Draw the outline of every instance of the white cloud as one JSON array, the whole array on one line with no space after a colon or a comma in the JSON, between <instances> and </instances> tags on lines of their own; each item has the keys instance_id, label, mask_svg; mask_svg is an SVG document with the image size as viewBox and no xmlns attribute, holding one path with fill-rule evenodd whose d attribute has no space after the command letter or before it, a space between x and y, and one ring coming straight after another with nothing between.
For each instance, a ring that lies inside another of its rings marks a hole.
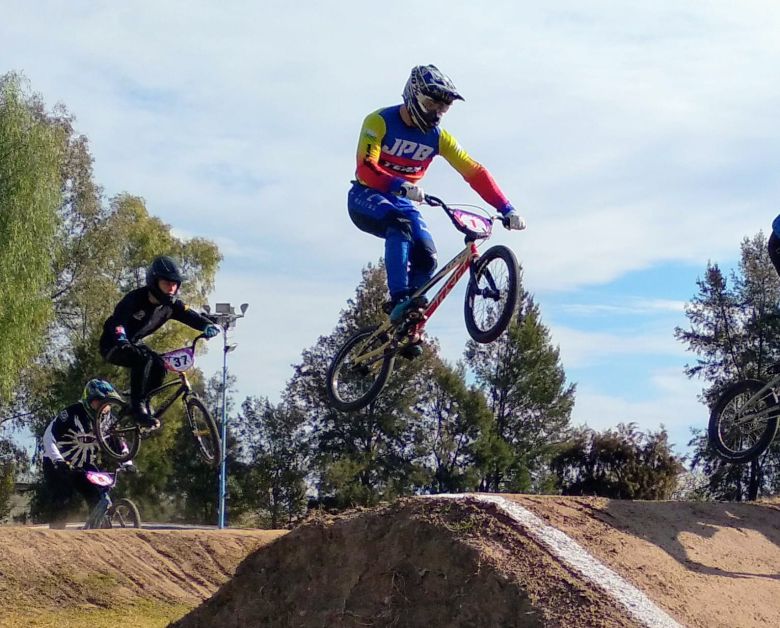
<instances>
[{"instance_id":1,"label":"white cloud","mask_svg":"<svg viewBox=\"0 0 780 628\"><path fill-rule=\"evenodd\" d=\"M690 428L706 429L708 418L708 409L696 399L701 391L701 382L681 378L678 369L659 369L651 372L639 393L627 390L624 395L605 394L589 384L578 385L572 421L574 425L586 424L593 429L602 430L613 428L619 423L636 423L640 431L657 430L663 425L669 434L670 439L678 453L685 453L690 439Z\"/></svg>"},{"instance_id":2,"label":"white cloud","mask_svg":"<svg viewBox=\"0 0 780 628\"><path fill-rule=\"evenodd\" d=\"M584 303L572 303L564 304L560 309L566 313L585 316L618 315L644 315L662 312L670 312L679 313L684 311L686 302L667 299L647 299L634 297L628 299L622 304L614 304L598 303L594 304Z\"/></svg>"},{"instance_id":3,"label":"white cloud","mask_svg":"<svg viewBox=\"0 0 780 628\"><path fill-rule=\"evenodd\" d=\"M733 2L687 3L562 2L551 5L497 1L489 7L462 1L429 0L423 12L431 19L388 19L388 7L350 1L339 5L235 2L225 6L207 2L137 2L128 5L6 1L0 26L0 70L23 69L49 105L61 100L77 116L77 127L90 138L97 180L110 195L125 191L145 197L149 209L181 233L211 237L226 255L213 300L249 301L252 308L235 333L241 346L229 359L252 394L277 395L301 349L332 328L342 304L353 292L362 264L381 255L382 242L355 229L346 215L345 197L354 168L354 147L360 123L368 111L397 102L410 66L433 62L452 75L467 100L448 112L446 125L473 156L485 164L529 222L526 233L497 232L494 241L512 246L523 265L526 289L538 294L606 285L629 272L671 262L733 261L742 236L768 229L780 196L776 165L780 156L780 83L769 79L780 64L780 8L773 3L745 0L736 12ZM602 331L553 326L567 368L605 369L611 355L661 355L679 364L682 352L664 321L681 306L659 291L635 301L617 292L598 306L580 304L574 292L568 311L605 319ZM458 359L465 339L460 295L452 295L430 326L449 359ZM450 200L474 201L477 197L441 159L425 180L426 189ZM460 241L442 216L425 209L443 259L457 251ZM614 313L658 318L630 335L611 332L608 320ZM619 414L621 402L588 395L588 382L580 378L580 403L604 415ZM418 16L421 4L403 1L392 5L395 15ZM624 406L649 416L666 403L662 394L645 407ZM655 389L650 379L637 385Z\"/></svg>"},{"instance_id":4,"label":"white cloud","mask_svg":"<svg viewBox=\"0 0 780 628\"><path fill-rule=\"evenodd\" d=\"M585 331L570 327L552 324L550 328L553 343L559 345L562 363L568 368L580 368L602 364L621 356L658 356L675 359L682 365L686 358L683 345L674 338L671 329L665 327L647 330L638 329L621 333L613 333L606 331Z\"/></svg>"}]
</instances>

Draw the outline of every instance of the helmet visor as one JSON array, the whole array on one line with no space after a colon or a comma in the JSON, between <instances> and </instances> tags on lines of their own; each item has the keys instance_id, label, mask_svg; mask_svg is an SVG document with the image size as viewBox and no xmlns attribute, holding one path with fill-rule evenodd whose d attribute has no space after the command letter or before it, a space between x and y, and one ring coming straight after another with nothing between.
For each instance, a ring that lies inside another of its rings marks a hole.
<instances>
[{"instance_id":1,"label":"helmet visor","mask_svg":"<svg viewBox=\"0 0 780 628\"><path fill-rule=\"evenodd\" d=\"M442 115L448 111L451 105L451 101L440 100L426 95L420 95L418 98L419 105L428 113Z\"/></svg>"}]
</instances>

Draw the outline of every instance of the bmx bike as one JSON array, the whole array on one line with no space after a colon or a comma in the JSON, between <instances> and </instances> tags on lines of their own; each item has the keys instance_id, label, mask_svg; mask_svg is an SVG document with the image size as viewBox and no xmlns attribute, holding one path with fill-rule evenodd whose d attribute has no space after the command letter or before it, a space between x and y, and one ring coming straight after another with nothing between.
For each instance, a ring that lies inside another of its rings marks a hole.
<instances>
[{"instance_id":1,"label":"bmx bike","mask_svg":"<svg viewBox=\"0 0 780 628\"><path fill-rule=\"evenodd\" d=\"M85 471L86 480L101 489L101 497L97 504L90 511L83 529L134 528L141 528L141 518L137 507L130 499L122 498L113 503L110 497L110 492L115 487L119 474L125 469L121 466L113 473L94 471Z\"/></svg>"},{"instance_id":2,"label":"bmx bike","mask_svg":"<svg viewBox=\"0 0 780 628\"><path fill-rule=\"evenodd\" d=\"M204 403L193 390L187 378L186 372L194 366L196 344L205 337L202 333L194 339L191 345L160 354L165 369L177 376L147 393L144 403L148 404L164 392L172 393L164 399L156 409L149 408L151 416L159 420L178 399L182 397L189 428L196 442L199 456L211 467L217 467L221 461L221 439L217 425ZM110 457L118 462L125 462L135 457L140 449L141 440L156 431L140 428L128 404L123 400L107 400L110 410L98 412L95 432L97 440L102 450Z\"/></svg>"},{"instance_id":3,"label":"bmx bike","mask_svg":"<svg viewBox=\"0 0 780 628\"><path fill-rule=\"evenodd\" d=\"M503 218L480 208L484 215L449 206L437 197L426 195L423 201L428 205L442 208L456 229L465 235L465 247L427 282L410 296L411 304L420 304L408 308L403 318L396 322L389 320L379 325L361 329L349 337L333 358L327 373L326 388L330 403L339 411L354 411L366 407L379 396L392 372L396 356L412 345L419 343L426 323L463 276L469 273L464 308L465 324L470 337L480 343L490 343L497 339L507 328L517 307L519 287L518 282L519 268L513 252L507 246L497 245L480 254L476 243L490 238L494 222ZM443 281L442 285L430 300L425 297L436 285ZM522 229L519 223L510 223L509 228Z\"/></svg>"}]
</instances>

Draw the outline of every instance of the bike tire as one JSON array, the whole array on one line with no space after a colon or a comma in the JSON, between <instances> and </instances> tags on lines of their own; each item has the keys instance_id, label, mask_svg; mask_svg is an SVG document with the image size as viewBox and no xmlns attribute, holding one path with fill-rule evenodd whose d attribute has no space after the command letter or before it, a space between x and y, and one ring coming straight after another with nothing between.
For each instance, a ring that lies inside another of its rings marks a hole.
<instances>
[{"instance_id":1,"label":"bike tire","mask_svg":"<svg viewBox=\"0 0 780 628\"><path fill-rule=\"evenodd\" d=\"M109 403L112 409L109 415L98 414L94 422L96 439L102 451L109 457L119 463L126 462L134 458L140 450L141 436L139 427L127 404L112 399ZM121 446L123 440L126 448Z\"/></svg>"},{"instance_id":2,"label":"bike tire","mask_svg":"<svg viewBox=\"0 0 780 628\"><path fill-rule=\"evenodd\" d=\"M377 325L359 331L352 335L340 349L329 366L326 378L327 395L332 406L338 410L346 412L359 410L367 406L379 396L392 372L395 358L394 354L386 354L373 366L354 366L350 369L348 361L354 349L363 352L367 347L361 346L364 341L369 339L377 329ZM387 335L383 334L375 339L368 348L379 347L388 341Z\"/></svg>"},{"instance_id":3,"label":"bike tire","mask_svg":"<svg viewBox=\"0 0 780 628\"><path fill-rule=\"evenodd\" d=\"M514 253L506 246L498 245L487 250L474 264L466 293L464 307L465 322L468 333L475 341L483 344L494 342L508 327L517 308L519 285L518 277L519 269ZM484 313L486 317L486 322L477 319ZM501 281L503 272L506 276Z\"/></svg>"},{"instance_id":4,"label":"bike tire","mask_svg":"<svg viewBox=\"0 0 780 628\"><path fill-rule=\"evenodd\" d=\"M108 522L108 525L100 527L115 528L140 528L142 524L140 514L138 508L130 499L123 498L116 501L111 507L104 518L104 522Z\"/></svg>"},{"instance_id":5,"label":"bike tire","mask_svg":"<svg viewBox=\"0 0 780 628\"><path fill-rule=\"evenodd\" d=\"M767 450L775 436L778 426L778 416L774 415L767 418L754 420L751 424L731 426L728 424L746 415L778 404L773 390L768 391L766 395L748 405L744 405L749 399L766 386L765 382L753 379L746 379L735 383L726 388L712 409L708 426L708 437L712 446L724 460L734 463L745 463L756 459Z\"/></svg>"},{"instance_id":6,"label":"bike tire","mask_svg":"<svg viewBox=\"0 0 780 628\"><path fill-rule=\"evenodd\" d=\"M198 455L211 467L218 467L221 461L222 448L221 439L217 425L204 403L198 397L190 396L185 400L185 407L193 436L198 446Z\"/></svg>"}]
</instances>

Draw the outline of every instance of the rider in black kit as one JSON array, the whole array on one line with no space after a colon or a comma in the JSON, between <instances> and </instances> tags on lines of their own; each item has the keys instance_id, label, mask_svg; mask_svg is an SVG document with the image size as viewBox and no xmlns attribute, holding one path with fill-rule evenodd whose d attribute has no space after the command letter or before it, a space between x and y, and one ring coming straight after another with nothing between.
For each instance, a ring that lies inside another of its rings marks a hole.
<instances>
[{"instance_id":1,"label":"rider in black kit","mask_svg":"<svg viewBox=\"0 0 780 628\"><path fill-rule=\"evenodd\" d=\"M146 286L129 292L117 305L112 315L105 321L100 343L100 353L109 363L131 368L130 385L131 408L138 422L142 427L153 428L158 427L159 422L151 416L143 401L147 392L161 385L165 374L161 356L138 341L151 334L172 318L204 333L207 339L219 334L219 327L206 317L192 310L176 297L182 282L182 276L174 260L166 256L159 256L153 260L146 273Z\"/></svg>"}]
</instances>

